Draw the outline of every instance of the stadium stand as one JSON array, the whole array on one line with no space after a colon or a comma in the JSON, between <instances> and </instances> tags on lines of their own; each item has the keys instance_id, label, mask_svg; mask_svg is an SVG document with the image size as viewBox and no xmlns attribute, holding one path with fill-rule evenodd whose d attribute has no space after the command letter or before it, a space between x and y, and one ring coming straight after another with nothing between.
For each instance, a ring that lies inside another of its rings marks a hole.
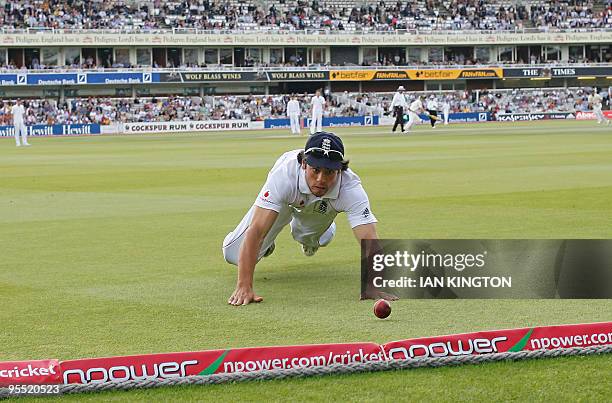
<instances>
[{"instance_id":1,"label":"stadium stand","mask_svg":"<svg viewBox=\"0 0 612 403\"><path fill-rule=\"evenodd\" d=\"M611 77L612 45L606 40L612 31L612 0L424 0L400 1L296 0L187 0L177 1L91 0L0 0L0 69L2 84L0 95L5 100L21 97L29 100L32 113L29 122L64 123L95 123L220 119L258 120L264 117L284 117L287 93L310 93L323 88L330 102L326 116L382 115L388 108L388 92L406 84L411 92L442 93L451 98L454 111L570 111L585 107L577 90L551 88L589 86L609 87ZM237 73L238 78L214 78L206 71ZM441 72L440 77L419 78L421 68ZM336 70L345 70L359 78L334 79ZM469 34L488 38L478 43L461 41ZM46 35L60 39L57 43L36 41ZM325 39L302 43L299 35ZM149 33L142 42L131 40L140 33ZM102 42L90 39L99 34L109 34ZM199 35L191 42L184 42L191 32ZM336 40L350 34L353 42ZM314 73L303 81L298 74ZM418 42L404 39L419 34ZM279 33L279 42L267 40ZM293 78L283 79L282 74L296 74ZM302 107L306 108L305 95L301 95ZM577 41L567 39L584 33ZM221 33L224 41L213 41ZM523 89L542 86L546 89ZM252 34L259 42L249 40Z\"/></svg>"},{"instance_id":2,"label":"stadium stand","mask_svg":"<svg viewBox=\"0 0 612 403\"><path fill-rule=\"evenodd\" d=\"M267 2L252 0L211 1L193 0L163 2L159 0L149 2L102 0L85 1L31 0L26 1L4 0L0 12L0 22L3 29L102 29L152 31L170 29L231 30L312 30L362 32L372 31L419 30L429 31L450 30L514 30L526 28L559 29L590 28L612 28L612 11L608 0L605 4L600 0L534 0L502 2L498 0L425 0L369 3L342 0L326 1L291 1Z\"/></svg>"},{"instance_id":3,"label":"stadium stand","mask_svg":"<svg viewBox=\"0 0 612 403\"><path fill-rule=\"evenodd\" d=\"M495 0L424 0L388 2L352 2L345 0L288 0L277 2L257 0L192 0L163 2L158 0L141 3L131 0L90 1L74 0L0 0L0 35L17 32L61 35L65 33L154 33L180 35L205 32L230 34L265 32L335 34L379 34L408 35L416 33L424 35L470 32L490 33L495 32L577 32L612 29L612 0L513 0L506 2ZM139 58L124 49L120 57L112 48L103 55L95 55L101 49L69 53L42 58L40 54L25 56L19 50L15 55L0 47L0 70L97 69L172 68L188 69L197 68L202 69L236 67L316 67L325 68L354 65L391 67L398 66L474 66L512 64L605 63L612 62L611 46L598 46L595 50L588 48L568 52L552 49L549 57L544 57L545 50L491 53L487 50L485 56L479 56L473 46L458 50L447 49L437 57L423 57L407 54L405 49L380 48L376 55L348 61L320 54L316 57L297 49L290 55L269 54L263 61L261 48L256 55L248 54L238 60L229 55L222 57L213 52L210 58L197 56L198 50L192 50L192 56L163 57L161 61L150 55ZM4 42L12 47L14 42Z\"/></svg>"}]
</instances>

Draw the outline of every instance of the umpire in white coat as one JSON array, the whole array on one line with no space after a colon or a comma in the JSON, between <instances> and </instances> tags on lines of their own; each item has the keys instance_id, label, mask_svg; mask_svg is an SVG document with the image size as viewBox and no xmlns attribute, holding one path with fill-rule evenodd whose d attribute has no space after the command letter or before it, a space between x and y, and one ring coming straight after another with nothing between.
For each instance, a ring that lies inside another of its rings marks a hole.
<instances>
[{"instance_id":1,"label":"umpire in white coat","mask_svg":"<svg viewBox=\"0 0 612 403\"><path fill-rule=\"evenodd\" d=\"M404 112L408 107L408 105L404 95L405 90L403 86L399 86L395 94L391 103L390 108L392 112L395 117L395 121L393 127L392 132L395 132L398 125L400 125L401 131L404 132Z\"/></svg>"}]
</instances>

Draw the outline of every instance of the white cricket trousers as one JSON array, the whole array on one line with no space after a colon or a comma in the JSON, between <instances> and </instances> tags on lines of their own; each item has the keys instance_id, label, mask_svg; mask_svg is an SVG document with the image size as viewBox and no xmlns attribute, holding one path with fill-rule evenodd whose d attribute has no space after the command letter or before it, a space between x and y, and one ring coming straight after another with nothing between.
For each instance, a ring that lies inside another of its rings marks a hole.
<instances>
[{"instance_id":1,"label":"white cricket trousers","mask_svg":"<svg viewBox=\"0 0 612 403\"><path fill-rule=\"evenodd\" d=\"M28 144L27 137L27 129L25 123L22 121L17 121L15 122L14 123L14 135L17 147L18 146L22 144L20 143L27 144ZM20 140L20 134L21 136L21 143Z\"/></svg>"},{"instance_id":2,"label":"white cricket trousers","mask_svg":"<svg viewBox=\"0 0 612 403\"><path fill-rule=\"evenodd\" d=\"M292 134L300 134L300 123L299 114L290 114L290 120L291 130Z\"/></svg>"},{"instance_id":3,"label":"white cricket trousers","mask_svg":"<svg viewBox=\"0 0 612 403\"><path fill-rule=\"evenodd\" d=\"M254 208L252 206L236 228L225 237L222 247L223 255L226 261L231 264L238 265L240 248L246 236L246 232L252 220ZM274 242L278 235L286 225L292 223L292 217L290 209L282 209L275 222L263 241L262 246L258 254L257 260L259 261ZM332 240L336 231L336 227L335 222L333 222L319 238L319 246L327 246ZM291 232L294 239L300 238L299 234L300 228L291 224ZM306 245L311 247L317 245Z\"/></svg>"},{"instance_id":4,"label":"white cricket trousers","mask_svg":"<svg viewBox=\"0 0 612 403\"><path fill-rule=\"evenodd\" d=\"M605 116L602 111L602 107L600 106L594 106L593 109L595 115L598 123L601 123L608 120Z\"/></svg>"},{"instance_id":5,"label":"white cricket trousers","mask_svg":"<svg viewBox=\"0 0 612 403\"><path fill-rule=\"evenodd\" d=\"M312 115L312 119L310 127L310 131L312 135L313 134L322 131L322 120L323 114L324 113L320 112L313 111Z\"/></svg>"},{"instance_id":6,"label":"white cricket trousers","mask_svg":"<svg viewBox=\"0 0 612 403\"><path fill-rule=\"evenodd\" d=\"M408 113L409 119L406 125L405 126L405 131L409 131L412 127L413 126L418 123L421 123L422 121L418 115L414 112L409 110Z\"/></svg>"}]
</instances>

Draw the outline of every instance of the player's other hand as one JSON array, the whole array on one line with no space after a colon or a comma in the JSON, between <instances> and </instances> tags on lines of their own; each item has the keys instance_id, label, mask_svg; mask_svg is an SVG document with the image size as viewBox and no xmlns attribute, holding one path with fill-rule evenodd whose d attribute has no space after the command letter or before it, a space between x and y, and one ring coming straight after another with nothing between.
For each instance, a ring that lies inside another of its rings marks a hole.
<instances>
[{"instance_id":1,"label":"player's other hand","mask_svg":"<svg viewBox=\"0 0 612 403\"><path fill-rule=\"evenodd\" d=\"M231 296L228 300L228 304L236 306L246 305L252 302L259 302L264 301L262 297L255 294L252 287L243 287L237 286L235 290Z\"/></svg>"}]
</instances>

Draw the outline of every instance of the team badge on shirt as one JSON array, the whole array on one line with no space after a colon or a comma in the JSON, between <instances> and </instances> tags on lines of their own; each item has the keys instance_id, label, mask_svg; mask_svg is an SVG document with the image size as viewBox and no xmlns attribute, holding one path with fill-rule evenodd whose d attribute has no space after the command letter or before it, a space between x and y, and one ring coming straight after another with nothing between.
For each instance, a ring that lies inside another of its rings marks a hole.
<instances>
[{"instance_id":1,"label":"team badge on shirt","mask_svg":"<svg viewBox=\"0 0 612 403\"><path fill-rule=\"evenodd\" d=\"M328 209L328 204L325 200L321 200L319 203L317 210L320 214L326 214Z\"/></svg>"}]
</instances>

